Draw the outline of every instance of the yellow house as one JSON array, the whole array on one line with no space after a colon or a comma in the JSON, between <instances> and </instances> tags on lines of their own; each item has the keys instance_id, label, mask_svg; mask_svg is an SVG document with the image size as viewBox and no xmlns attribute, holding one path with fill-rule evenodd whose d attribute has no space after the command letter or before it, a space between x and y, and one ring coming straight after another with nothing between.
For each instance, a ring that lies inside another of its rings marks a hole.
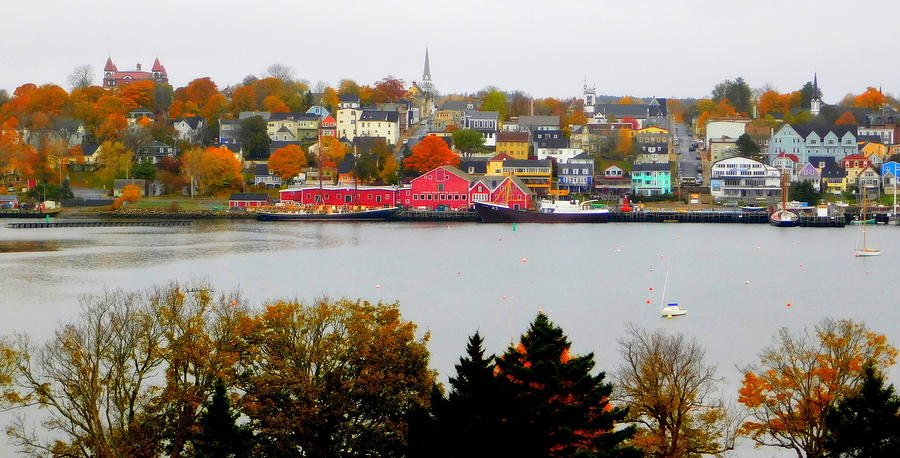
<instances>
[{"instance_id":1,"label":"yellow house","mask_svg":"<svg viewBox=\"0 0 900 458\"><path fill-rule=\"evenodd\" d=\"M505 160L512 159L512 157L503 153L501 153L488 160L486 170L486 175L503 175L503 164Z\"/></svg>"},{"instance_id":2,"label":"yellow house","mask_svg":"<svg viewBox=\"0 0 900 458\"><path fill-rule=\"evenodd\" d=\"M643 142L656 143L665 143L669 141L670 135L670 130L656 126L649 126L644 128L635 130L632 131L632 136L637 137L641 137L647 139Z\"/></svg>"},{"instance_id":3,"label":"yellow house","mask_svg":"<svg viewBox=\"0 0 900 458\"><path fill-rule=\"evenodd\" d=\"M528 132L506 132L500 131L497 136L496 149L496 153L508 155L511 159L528 159L530 136Z\"/></svg>"},{"instance_id":4,"label":"yellow house","mask_svg":"<svg viewBox=\"0 0 900 458\"><path fill-rule=\"evenodd\" d=\"M841 194L847 190L848 178L848 174L847 170L833 163L831 163L821 169L822 183L822 191L833 194Z\"/></svg>"},{"instance_id":5,"label":"yellow house","mask_svg":"<svg viewBox=\"0 0 900 458\"><path fill-rule=\"evenodd\" d=\"M863 142L859 148L859 153L867 158L874 154L878 156L878 158L883 160L888 154L889 148L885 145L879 143L869 142Z\"/></svg>"}]
</instances>

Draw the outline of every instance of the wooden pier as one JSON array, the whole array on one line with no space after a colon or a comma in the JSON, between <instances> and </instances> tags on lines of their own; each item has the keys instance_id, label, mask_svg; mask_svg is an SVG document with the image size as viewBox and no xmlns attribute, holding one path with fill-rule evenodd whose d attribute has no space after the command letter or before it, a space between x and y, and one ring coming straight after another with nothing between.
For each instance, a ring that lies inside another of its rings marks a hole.
<instances>
[{"instance_id":1,"label":"wooden pier","mask_svg":"<svg viewBox=\"0 0 900 458\"><path fill-rule=\"evenodd\" d=\"M119 221L72 221L50 222L36 222L8 223L6 228L21 229L44 228L65 228L88 227L126 227L143 226L156 227L179 226L188 226L192 224L192 220L171 220L141 221L121 220Z\"/></svg>"}]
</instances>

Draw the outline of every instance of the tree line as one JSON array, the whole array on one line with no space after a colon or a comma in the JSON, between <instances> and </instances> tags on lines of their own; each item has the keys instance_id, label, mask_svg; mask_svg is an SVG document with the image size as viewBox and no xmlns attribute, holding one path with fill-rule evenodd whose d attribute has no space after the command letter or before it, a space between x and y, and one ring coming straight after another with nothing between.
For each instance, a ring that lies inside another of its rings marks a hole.
<instances>
[{"instance_id":1,"label":"tree line","mask_svg":"<svg viewBox=\"0 0 900 458\"><path fill-rule=\"evenodd\" d=\"M788 449L801 457L858 457L895 456L900 450L900 399L883 377L898 353L885 337L852 320L827 319L800 333L781 329L753 363L745 366L736 405L726 399L716 367L708 363L700 343L683 334L628 325L619 343L620 360L609 376L597 369L593 353L574 355L565 332L540 312L517 341L497 355L487 354L481 334L473 333L445 388L429 366L428 335L401 317L399 305L345 299L277 300L256 308L238 291L218 292L203 281L156 286L143 291L114 290L83 298L81 315L61 325L45 343L20 334L0 339L0 409L16 413L6 432L20 453L32 456L108 457L353 456L695 457L728 453L742 436L758 445Z\"/></svg>"}]
</instances>

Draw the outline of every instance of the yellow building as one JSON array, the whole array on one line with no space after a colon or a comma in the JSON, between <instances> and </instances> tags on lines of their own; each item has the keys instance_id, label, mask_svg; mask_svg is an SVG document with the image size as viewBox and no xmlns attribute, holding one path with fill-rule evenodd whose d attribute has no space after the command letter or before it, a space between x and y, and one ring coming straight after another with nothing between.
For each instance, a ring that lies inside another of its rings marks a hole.
<instances>
[{"instance_id":1,"label":"yellow building","mask_svg":"<svg viewBox=\"0 0 900 458\"><path fill-rule=\"evenodd\" d=\"M505 154L514 159L528 159L530 136L528 132L501 132L498 133L496 147L496 151L498 154Z\"/></svg>"},{"instance_id":2,"label":"yellow building","mask_svg":"<svg viewBox=\"0 0 900 458\"><path fill-rule=\"evenodd\" d=\"M879 143L869 142L860 143L859 153L864 156L868 158L873 154L877 155L879 159L884 160L888 155L889 148L885 145Z\"/></svg>"}]
</instances>

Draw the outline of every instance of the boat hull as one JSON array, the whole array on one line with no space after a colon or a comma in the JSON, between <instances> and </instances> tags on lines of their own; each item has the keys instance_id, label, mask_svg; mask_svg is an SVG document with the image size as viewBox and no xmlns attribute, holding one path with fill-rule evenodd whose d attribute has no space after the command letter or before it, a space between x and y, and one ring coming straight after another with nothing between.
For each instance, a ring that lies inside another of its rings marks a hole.
<instances>
[{"instance_id":1,"label":"boat hull","mask_svg":"<svg viewBox=\"0 0 900 458\"><path fill-rule=\"evenodd\" d=\"M383 221L391 217L398 208L385 208L381 209L354 212L340 213L316 213L264 212L257 214L257 220L262 221L308 221L312 222L319 221Z\"/></svg>"},{"instance_id":2,"label":"boat hull","mask_svg":"<svg viewBox=\"0 0 900 458\"><path fill-rule=\"evenodd\" d=\"M856 250L855 255L857 257L865 257L878 256L881 254L880 250L874 249L862 249L860 250Z\"/></svg>"},{"instance_id":3,"label":"boat hull","mask_svg":"<svg viewBox=\"0 0 900 458\"><path fill-rule=\"evenodd\" d=\"M476 202L474 206L475 210L482 222L487 223L603 223L609 222L609 212L559 213L545 213L529 210L517 210L504 207Z\"/></svg>"},{"instance_id":4,"label":"boat hull","mask_svg":"<svg viewBox=\"0 0 900 458\"><path fill-rule=\"evenodd\" d=\"M687 314L687 310L679 307L663 307L660 314L664 317L682 316Z\"/></svg>"},{"instance_id":5,"label":"boat hull","mask_svg":"<svg viewBox=\"0 0 900 458\"><path fill-rule=\"evenodd\" d=\"M800 221L798 216L792 212L788 212L782 210L772 213L769 218L770 224L776 227L796 227L800 225Z\"/></svg>"}]
</instances>

